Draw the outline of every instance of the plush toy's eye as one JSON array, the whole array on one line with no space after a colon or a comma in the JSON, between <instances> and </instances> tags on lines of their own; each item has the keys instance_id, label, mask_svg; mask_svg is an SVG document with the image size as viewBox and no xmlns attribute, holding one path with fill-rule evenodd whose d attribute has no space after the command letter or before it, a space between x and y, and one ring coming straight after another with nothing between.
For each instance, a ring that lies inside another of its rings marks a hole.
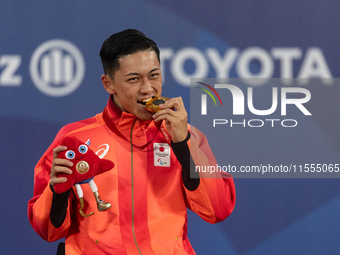
<instances>
[{"instance_id":1,"label":"plush toy's eye","mask_svg":"<svg viewBox=\"0 0 340 255\"><path fill-rule=\"evenodd\" d=\"M67 150L69 151L66 151L65 155L67 159L74 159L75 157L75 153L71 150Z\"/></svg>"},{"instance_id":2,"label":"plush toy's eye","mask_svg":"<svg viewBox=\"0 0 340 255\"><path fill-rule=\"evenodd\" d=\"M78 149L80 153L84 154L88 151L88 147L85 145L80 145Z\"/></svg>"}]
</instances>

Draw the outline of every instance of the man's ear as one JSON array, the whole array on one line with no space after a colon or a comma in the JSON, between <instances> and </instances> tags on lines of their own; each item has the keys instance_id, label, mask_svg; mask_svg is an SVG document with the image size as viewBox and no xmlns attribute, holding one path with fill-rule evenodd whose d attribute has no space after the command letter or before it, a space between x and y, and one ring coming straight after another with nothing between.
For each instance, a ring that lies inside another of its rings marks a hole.
<instances>
[{"instance_id":1,"label":"man's ear","mask_svg":"<svg viewBox=\"0 0 340 255\"><path fill-rule=\"evenodd\" d=\"M101 80L103 84L105 90L110 94L114 94L115 92L114 88L114 84L112 80L108 75L104 74L101 76Z\"/></svg>"}]
</instances>

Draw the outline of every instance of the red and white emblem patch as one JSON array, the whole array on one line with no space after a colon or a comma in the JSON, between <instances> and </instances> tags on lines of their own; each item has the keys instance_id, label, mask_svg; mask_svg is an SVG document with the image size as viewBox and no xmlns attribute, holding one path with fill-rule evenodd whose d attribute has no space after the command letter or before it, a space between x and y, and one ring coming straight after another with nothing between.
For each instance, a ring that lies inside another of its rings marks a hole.
<instances>
[{"instance_id":1,"label":"red and white emblem patch","mask_svg":"<svg viewBox=\"0 0 340 255\"><path fill-rule=\"evenodd\" d=\"M170 167L170 148L169 144L165 143L154 143L154 166L169 167Z\"/></svg>"}]
</instances>

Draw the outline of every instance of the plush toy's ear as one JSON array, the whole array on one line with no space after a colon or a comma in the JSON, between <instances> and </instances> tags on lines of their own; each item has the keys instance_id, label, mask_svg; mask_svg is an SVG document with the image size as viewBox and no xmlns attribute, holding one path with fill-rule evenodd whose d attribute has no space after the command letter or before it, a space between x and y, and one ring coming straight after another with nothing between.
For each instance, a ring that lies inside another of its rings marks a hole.
<instances>
[{"instance_id":1,"label":"plush toy's ear","mask_svg":"<svg viewBox=\"0 0 340 255\"><path fill-rule=\"evenodd\" d=\"M68 147L69 149L73 149L77 148L78 145L82 143L79 139L73 136L67 136L65 137L61 140L60 145L62 145Z\"/></svg>"}]
</instances>

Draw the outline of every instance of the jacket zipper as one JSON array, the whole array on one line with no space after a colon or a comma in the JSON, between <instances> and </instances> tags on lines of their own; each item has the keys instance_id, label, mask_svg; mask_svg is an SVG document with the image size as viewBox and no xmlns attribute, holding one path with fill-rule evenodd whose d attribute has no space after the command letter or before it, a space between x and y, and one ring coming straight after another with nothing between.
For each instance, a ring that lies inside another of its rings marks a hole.
<instances>
[{"instance_id":1,"label":"jacket zipper","mask_svg":"<svg viewBox=\"0 0 340 255\"><path fill-rule=\"evenodd\" d=\"M137 243L136 237L135 235L134 218L135 211L134 206L134 182L133 171L134 173L133 164L133 142L132 138L133 130L136 120L137 122L137 117L133 122L130 134L131 152L131 181L132 205L132 230L134 241L140 255L142 255L142 254Z\"/></svg>"}]
</instances>

